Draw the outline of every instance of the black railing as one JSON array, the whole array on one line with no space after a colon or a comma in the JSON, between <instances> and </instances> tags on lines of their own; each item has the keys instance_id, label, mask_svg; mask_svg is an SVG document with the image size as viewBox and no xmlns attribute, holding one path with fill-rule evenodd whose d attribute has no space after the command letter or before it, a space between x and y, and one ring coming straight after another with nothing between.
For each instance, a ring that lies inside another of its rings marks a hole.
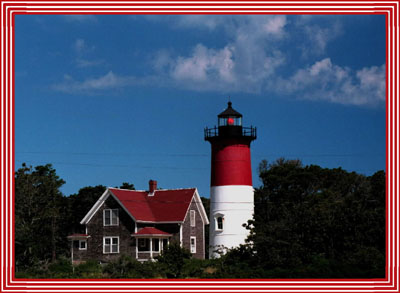
<instances>
[{"instance_id":1,"label":"black railing","mask_svg":"<svg viewBox=\"0 0 400 293\"><path fill-rule=\"evenodd\" d=\"M241 132L239 131L238 135L235 136L237 136L248 137L254 139L256 139L257 135L257 131L256 127L251 126L249 127L241 127ZM204 139L206 140L210 138L221 136L226 136L221 133L219 133L219 127L213 126L215 127L211 128L206 127L204 130ZM233 127L231 126L223 126L223 128L228 127ZM226 133L225 130L224 133Z\"/></svg>"}]
</instances>

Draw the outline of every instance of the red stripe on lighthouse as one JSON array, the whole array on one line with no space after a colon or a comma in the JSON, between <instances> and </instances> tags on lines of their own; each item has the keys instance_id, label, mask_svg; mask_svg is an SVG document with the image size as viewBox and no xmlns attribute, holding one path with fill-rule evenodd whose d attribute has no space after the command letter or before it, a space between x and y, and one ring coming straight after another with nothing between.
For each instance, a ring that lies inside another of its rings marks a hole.
<instances>
[{"instance_id":1,"label":"red stripe on lighthouse","mask_svg":"<svg viewBox=\"0 0 400 293\"><path fill-rule=\"evenodd\" d=\"M212 144L212 155L211 178L211 186L238 185L245 185L252 186L251 158L250 151L250 140L246 139L223 139L225 140L215 141Z\"/></svg>"}]
</instances>

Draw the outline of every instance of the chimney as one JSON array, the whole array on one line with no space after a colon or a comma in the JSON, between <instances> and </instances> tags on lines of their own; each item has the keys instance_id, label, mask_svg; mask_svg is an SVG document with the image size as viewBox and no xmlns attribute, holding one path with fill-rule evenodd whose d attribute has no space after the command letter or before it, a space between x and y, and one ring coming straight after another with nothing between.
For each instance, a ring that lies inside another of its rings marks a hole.
<instances>
[{"instance_id":1,"label":"chimney","mask_svg":"<svg viewBox=\"0 0 400 293\"><path fill-rule=\"evenodd\" d=\"M153 195L154 193L157 189L157 181L155 180L150 180L149 183L149 195Z\"/></svg>"}]
</instances>

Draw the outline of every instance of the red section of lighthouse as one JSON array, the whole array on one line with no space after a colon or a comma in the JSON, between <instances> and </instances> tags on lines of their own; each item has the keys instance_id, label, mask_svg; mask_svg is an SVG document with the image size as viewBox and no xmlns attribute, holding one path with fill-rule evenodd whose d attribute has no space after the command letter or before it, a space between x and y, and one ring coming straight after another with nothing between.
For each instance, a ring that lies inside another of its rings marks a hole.
<instances>
[{"instance_id":1,"label":"red section of lighthouse","mask_svg":"<svg viewBox=\"0 0 400 293\"><path fill-rule=\"evenodd\" d=\"M243 139L239 139L227 139L220 141L215 141L212 145L212 155L211 178L211 186L236 185L247 185L252 186L251 158L250 151L250 141Z\"/></svg>"},{"instance_id":2,"label":"red section of lighthouse","mask_svg":"<svg viewBox=\"0 0 400 293\"><path fill-rule=\"evenodd\" d=\"M210 257L218 257L219 255L216 251L224 252L226 248L236 247L244 243L248 235L248 231L242 225L252 218L254 209L254 191L252 185L252 180L250 146L252 140L256 139L256 127L242 127L242 115L232 108L232 103L229 101L227 109L218 115L218 127L210 128L205 128L205 139L211 143L211 177L210 200Z\"/></svg>"}]
</instances>

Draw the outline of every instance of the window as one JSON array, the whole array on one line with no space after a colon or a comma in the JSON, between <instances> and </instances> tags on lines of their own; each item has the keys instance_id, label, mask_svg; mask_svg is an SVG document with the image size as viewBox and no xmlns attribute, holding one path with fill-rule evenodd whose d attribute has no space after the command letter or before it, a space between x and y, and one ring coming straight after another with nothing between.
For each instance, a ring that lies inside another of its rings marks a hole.
<instances>
[{"instance_id":1,"label":"window","mask_svg":"<svg viewBox=\"0 0 400 293\"><path fill-rule=\"evenodd\" d=\"M103 240L103 253L119 253L119 237L104 237Z\"/></svg>"},{"instance_id":2,"label":"window","mask_svg":"<svg viewBox=\"0 0 400 293\"><path fill-rule=\"evenodd\" d=\"M190 252L192 253L196 253L196 237L192 236L191 238L190 236Z\"/></svg>"},{"instance_id":3,"label":"window","mask_svg":"<svg viewBox=\"0 0 400 293\"><path fill-rule=\"evenodd\" d=\"M79 240L79 250L86 250L87 248L87 244L86 240Z\"/></svg>"},{"instance_id":4,"label":"window","mask_svg":"<svg viewBox=\"0 0 400 293\"><path fill-rule=\"evenodd\" d=\"M105 209L103 212L104 227L105 226L116 226L119 224L118 213L118 209Z\"/></svg>"},{"instance_id":5,"label":"window","mask_svg":"<svg viewBox=\"0 0 400 293\"><path fill-rule=\"evenodd\" d=\"M190 225L191 227L195 227L195 217L196 213L195 215L195 210L190 210Z\"/></svg>"},{"instance_id":6,"label":"window","mask_svg":"<svg viewBox=\"0 0 400 293\"><path fill-rule=\"evenodd\" d=\"M150 240L146 238L139 238L138 241L138 251L142 251L140 252L146 251L150 251Z\"/></svg>"},{"instance_id":7,"label":"window","mask_svg":"<svg viewBox=\"0 0 400 293\"><path fill-rule=\"evenodd\" d=\"M223 230L224 220L223 216L217 216L216 219L216 230Z\"/></svg>"}]
</instances>

